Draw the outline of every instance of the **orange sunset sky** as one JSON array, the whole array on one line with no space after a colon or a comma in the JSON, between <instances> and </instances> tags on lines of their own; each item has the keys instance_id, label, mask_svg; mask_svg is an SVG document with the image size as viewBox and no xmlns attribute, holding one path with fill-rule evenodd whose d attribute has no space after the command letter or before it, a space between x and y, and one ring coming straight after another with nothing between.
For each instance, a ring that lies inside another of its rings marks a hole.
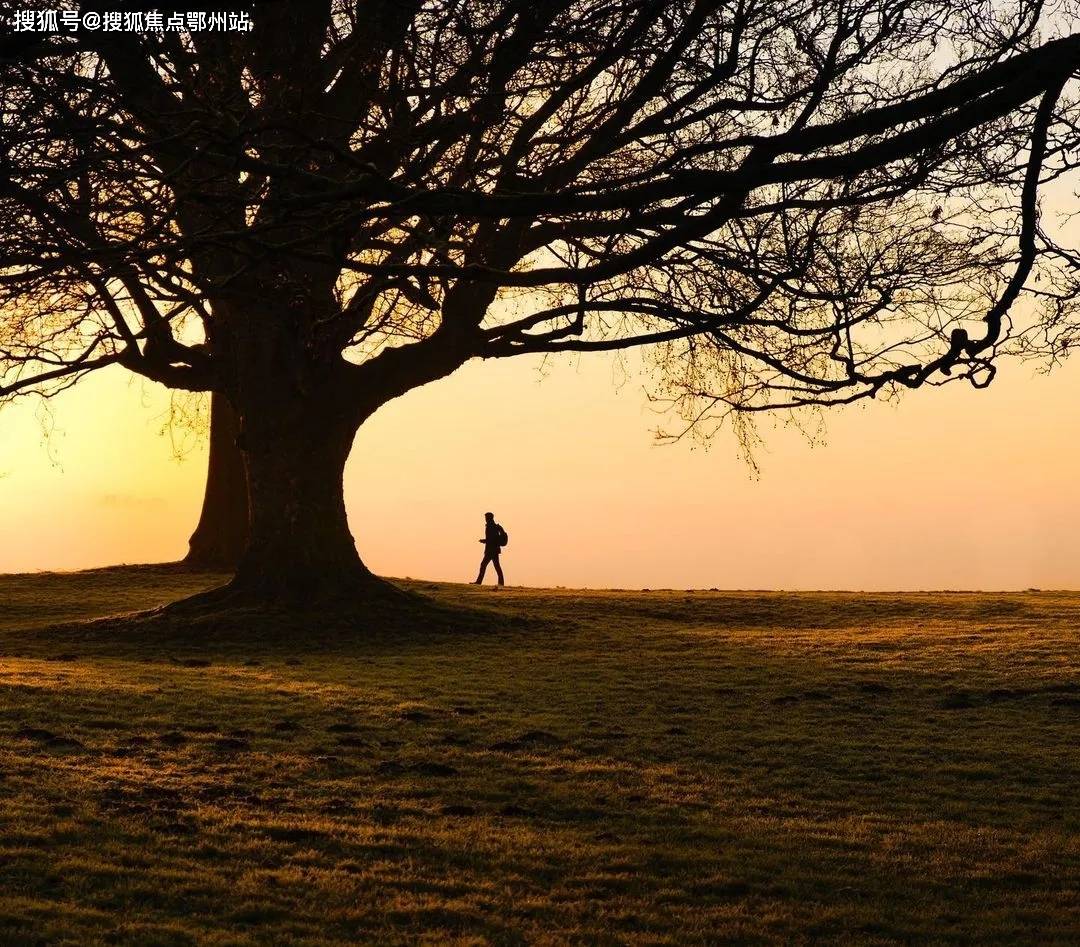
<instances>
[{"instance_id":1,"label":"orange sunset sky","mask_svg":"<svg viewBox=\"0 0 1080 947\"><path fill-rule=\"evenodd\" d=\"M1080 362L1040 377L1032 364L1006 363L991 389L979 393L961 384L909 394L899 405L874 403L829 414L827 445L813 447L794 431L765 425L758 480L740 458L731 434L721 434L707 451L686 443L657 447L649 432L658 422L634 378L620 385L613 361L594 357L547 366L521 359L476 364L385 407L359 434L345 478L350 519L361 553L374 570L389 575L463 581L475 576L484 510L493 509L512 537L504 561L511 584L612 587L833 588L866 589L1080 587L1080 505L1075 482L1080 459ZM178 461L162 428L169 398L162 389L119 372L94 377L52 403L53 434L44 439L39 404L27 400L0 410L0 521L4 524L0 571L80 568L114 563L175 559L182 555L199 509L206 457L200 444Z\"/></svg>"}]
</instances>

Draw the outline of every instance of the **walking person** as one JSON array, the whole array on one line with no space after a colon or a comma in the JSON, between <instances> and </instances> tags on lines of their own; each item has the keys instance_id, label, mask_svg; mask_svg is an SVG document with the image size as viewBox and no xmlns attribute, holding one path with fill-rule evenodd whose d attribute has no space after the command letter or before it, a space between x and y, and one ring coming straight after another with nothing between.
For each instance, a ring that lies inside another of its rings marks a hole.
<instances>
[{"instance_id":1,"label":"walking person","mask_svg":"<svg viewBox=\"0 0 1080 947\"><path fill-rule=\"evenodd\" d=\"M494 513L489 512L485 514L485 537L479 541L484 544L484 556L481 563L478 576L473 584L482 584L489 563L493 564L498 580L499 587L504 585L504 576L499 559L501 550L508 542L508 535L501 525L495 522Z\"/></svg>"}]
</instances>

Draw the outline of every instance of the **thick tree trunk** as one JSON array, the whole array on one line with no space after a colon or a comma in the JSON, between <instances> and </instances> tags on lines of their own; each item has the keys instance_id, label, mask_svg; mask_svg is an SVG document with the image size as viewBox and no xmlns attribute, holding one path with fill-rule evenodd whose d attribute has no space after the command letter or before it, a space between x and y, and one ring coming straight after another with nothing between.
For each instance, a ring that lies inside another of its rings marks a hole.
<instances>
[{"instance_id":1,"label":"thick tree trunk","mask_svg":"<svg viewBox=\"0 0 1080 947\"><path fill-rule=\"evenodd\" d=\"M338 301L330 289L321 294L304 287L334 284L315 267L315 273L271 269L250 291L254 302L239 295L216 306L232 336L218 343L237 367L228 394L241 422L237 440L245 469L249 512L249 540L231 584L199 597L196 607L223 608L271 605L292 608L356 608L374 600L412 600L412 596L373 575L361 560L348 526L343 491L344 468L357 430L381 405L413 388L449 374L472 354L473 337L435 333L426 343L387 349L360 367L320 348L315 328L340 317Z\"/></svg>"},{"instance_id":2,"label":"thick tree trunk","mask_svg":"<svg viewBox=\"0 0 1080 947\"><path fill-rule=\"evenodd\" d=\"M352 425L334 418L331 412L307 412L306 421L274 427L274 436L250 437L247 430L242 442L250 501L251 518L249 543L230 589L242 597L256 602L308 607L335 603L356 604L376 595L392 593L392 586L375 577L361 561L348 525L343 493L343 474L355 431Z\"/></svg>"},{"instance_id":3,"label":"thick tree trunk","mask_svg":"<svg viewBox=\"0 0 1080 947\"><path fill-rule=\"evenodd\" d=\"M249 524L249 509L247 483L242 454L237 443L239 424L236 412L223 394L213 393L211 401L209 461L204 499L199 522L189 541L189 551L183 562L192 568L227 571L236 569L248 544Z\"/></svg>"}]
</instances>

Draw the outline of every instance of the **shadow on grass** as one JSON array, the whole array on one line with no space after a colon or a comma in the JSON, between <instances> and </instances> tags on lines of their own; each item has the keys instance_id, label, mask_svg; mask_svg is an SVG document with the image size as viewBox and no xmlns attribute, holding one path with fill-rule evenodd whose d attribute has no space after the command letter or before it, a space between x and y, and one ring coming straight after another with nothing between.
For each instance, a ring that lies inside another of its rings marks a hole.
<instances>
[{"instance_id":1,"label":"shadow on grass","mask_svg":"<svg viewBox=\"0 0 1080 947\"><path fill-rule=\"evenodd\" d=\"M555 606L561 601L572 608L576 617L584 619L624 619L667 621L685 625L708 625L715 628L811 630L856 627L860 625L902 623L915 627L926 621L992 622L1077 616L1077 601L1072 593L978 592L906 592L902 593L737 591L663 590L550 592L546 590L527 590L537 605Z\"/></svg>"},{"instance_id":2,"label":"shadow on grass","mask_svg":"<svg viewBox=\"0 0 1080 947\"><path fill-rule=\"evenodd\" d=\"M390 648L414 650L450 637L474 642L524 635L555 647L569 636L621 635L619 630L646 622L685 633L689 630L761 632L772 638L830 629L850 629L857 637L870 628L897 627L903 634L943 622L963 622L975 634L994 630L983 625L1023 626L1041 621L1080 622L1080 604L1075 595L1052 593L849 593L841 592L603 591L509 588L497 592L488 587L396 580L397 593L323 610L289 610L278 607L186 607L184 603L226 583L227 575L192 571L177 563L118 567L74 573L0 576L0 632L6 649L61 650L88 648L99 654L126 657L150 647L162 654L245 653L253 646L282 653L375 653ZM887 647L901 647L902 636Z\"/></svg>"},{"instance_id":3,"label":"shadow on grass","mask_svg":"<svg viewBox=\"0 0 1080 947\"><path fill-rule=\"evenodd\" d=\"M211 589L223 577L204 574L195 576L195 595L155 607L85 619L66 620L62 604L56 621L43 621L41 611L33 615L37 620L21 627L16 616L9 615L3 639L9 645L91 648L96 654L122 657L151 648L170 654L247 651L254 645L265 651L300 653L355 652L359 649L400 648L444 641L447 636L465 639L541 633L552 628L565 628L567 622L546 616L512 614L457 601L443 601L409 589L395 589L395 594L330 608L298 610L274 606L215 606L213 598L197 587L198 580L206 580ZM114 572L120 582L188 576L178 567L127 568L76 574L80 577L112 578L102 572ZM83 611L93 613L88 602ZM32 608L22 609L30 617Z\"/></svg>"}]
</instances>

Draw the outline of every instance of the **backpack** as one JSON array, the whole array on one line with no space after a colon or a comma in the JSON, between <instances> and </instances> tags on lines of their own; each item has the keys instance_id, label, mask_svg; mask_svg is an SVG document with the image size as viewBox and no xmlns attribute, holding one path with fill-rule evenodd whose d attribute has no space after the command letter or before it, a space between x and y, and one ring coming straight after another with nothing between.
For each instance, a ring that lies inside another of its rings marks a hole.
<instances>
[{"instance_id":1,"label":"backpack","mask_svg":"<svg viewBox=\"0 0 1080 947\"><path fill-rule=\"evenodd\" d=\"M508 543L508 533L500 524L498 527L498 539L500 547L505 547Z\"/></svg>"}]
</instances>

